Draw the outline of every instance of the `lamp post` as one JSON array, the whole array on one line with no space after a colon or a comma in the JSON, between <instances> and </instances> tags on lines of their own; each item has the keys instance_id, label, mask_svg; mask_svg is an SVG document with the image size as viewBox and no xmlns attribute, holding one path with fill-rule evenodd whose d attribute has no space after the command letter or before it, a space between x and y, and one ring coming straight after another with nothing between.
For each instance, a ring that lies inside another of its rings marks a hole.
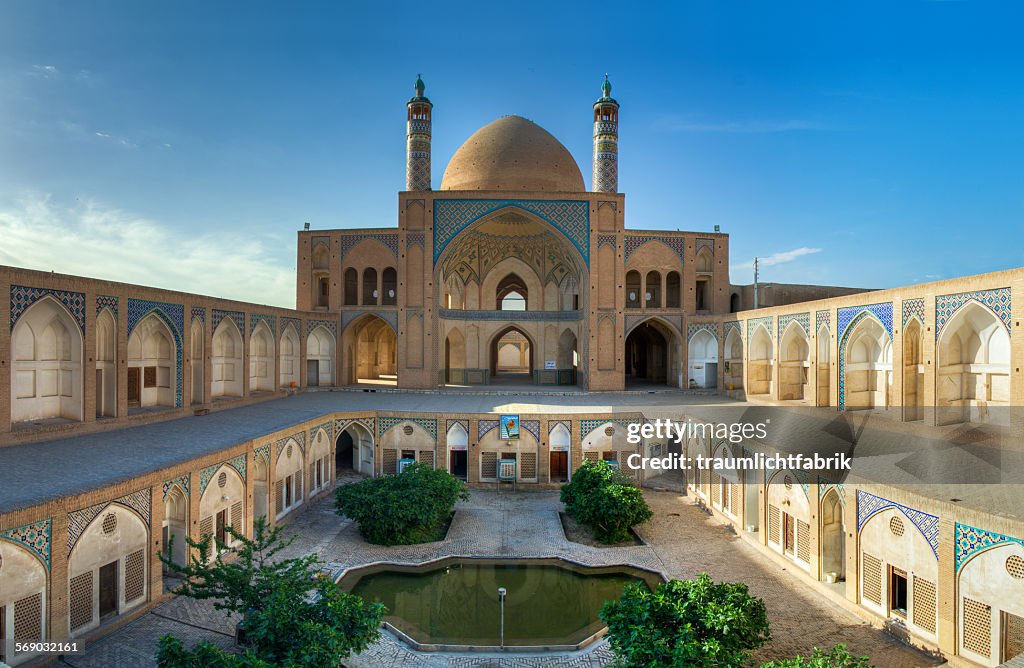
<instances>
[{"instance_id":1,"label":"lamp post","mask_svg":"<svg viewBox=\"0 0 1024 668\"><path fill-rule=\"evenodd\" d=\"M500 604L500 646L504 648L504 607L507 590L503 586L498 589L499 602Z\"/></svg>"}]
</instances>

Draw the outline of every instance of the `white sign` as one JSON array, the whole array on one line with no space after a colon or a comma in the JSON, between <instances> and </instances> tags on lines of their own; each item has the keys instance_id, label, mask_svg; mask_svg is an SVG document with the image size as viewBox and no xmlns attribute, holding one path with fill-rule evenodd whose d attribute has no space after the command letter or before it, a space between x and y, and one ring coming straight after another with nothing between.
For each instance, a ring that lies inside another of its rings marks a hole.
<instances>
[{"instance_id":1,"label":"white sign","mask_svg":"<svg viewBox=\"0 0 1024 668\"><path fill-rule=\"evenodd\" d=\"M545 369L548 370L555 370L557 369L557 365L556 360L546 360L545 363Z\"/></svg>"}]
</instances>

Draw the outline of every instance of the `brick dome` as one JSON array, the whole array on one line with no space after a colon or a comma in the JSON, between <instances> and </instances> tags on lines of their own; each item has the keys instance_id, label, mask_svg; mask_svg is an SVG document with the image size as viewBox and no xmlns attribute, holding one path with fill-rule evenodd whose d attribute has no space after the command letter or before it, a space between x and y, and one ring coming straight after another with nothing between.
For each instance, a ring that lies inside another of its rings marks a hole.
<instances>
[{"instance_id":1,"label":"brick dome","mask_svg":"<svg viewBox=\"0 0 1024 668\"><path fill-rule=\"evenodd\" d=\"M543 191L551 192L585 192L586 188L579 168L568 150L553 136L535 123L518 116L506 116L485 126L472 135L456 152L447 166L442 179L441 190Z\"/></svg>"}]
</instances>

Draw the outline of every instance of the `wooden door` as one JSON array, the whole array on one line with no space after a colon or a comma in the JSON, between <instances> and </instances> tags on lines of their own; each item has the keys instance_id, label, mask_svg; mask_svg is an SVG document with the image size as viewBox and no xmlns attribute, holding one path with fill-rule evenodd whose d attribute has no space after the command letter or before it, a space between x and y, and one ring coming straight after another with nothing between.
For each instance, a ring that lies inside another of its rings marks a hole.
<instances>
[{"instance_id":1,"label":"wooden door","mask_svg":"<svg viewBox=\"0 0 1024 668\"><path fill-rule=\"evenodd\" d=\"M226 542L227 535L226 534L226 529L227 509L218 512L216 516L216 525L215 529L216 535L216 539L222 543Z\"/></svg>"},{"instance_id":2,"label":"wooden door","mask_svg":"<svg viewBox=\"0 0 1024 668\"><path fill-rule=\"evenodd\" d=\"M1001 661L1006 662L1024 653L1024 618L1007 612L1002 612L1002 635L1003 639L1002 656Z\"/></svg>"},{"instance_id":3,"label":"wooden door","mask_svg":"<svg viewBox=\"0 0 1024 668\"><path fill-rule=\"evenodd\" d=\"M551 467L550 476L550 480L553 482L567 481L568 477L568 452L562 451L555 451L550 454Z\"/></svg>"},{"instance_id":4,"label":"wooden door","mask_svg":"<svg viewBox=\"0 0 1024 668\"><path fill-rule=\"evenodd\" d=\"M100 567L99 574L99 614L101 619L117 613L118 602L117 569L118 563L115 561Z\"/></svg>"},{"instance_id":5,"label":"wooden door","mask_svg":"<svg viewBox=\"0 0 1024 668\"><path fill-rule=\"evenodd\" d=\"M784 540L784 550L786 553L793 554L795 553L795 520L787 513L782 513L783 518Z\"/></svg>"},{"instance_id":6,"label":"wooden door","mask_svg":"<svg viewBox=\"0 0 1024 668\"><path fill-rule=\"evenodd\" d=\"M129 406L139 406L141 397L140 378L140 367L129 367L127 377L127 398Z\"/></svg>"}]
</instances>

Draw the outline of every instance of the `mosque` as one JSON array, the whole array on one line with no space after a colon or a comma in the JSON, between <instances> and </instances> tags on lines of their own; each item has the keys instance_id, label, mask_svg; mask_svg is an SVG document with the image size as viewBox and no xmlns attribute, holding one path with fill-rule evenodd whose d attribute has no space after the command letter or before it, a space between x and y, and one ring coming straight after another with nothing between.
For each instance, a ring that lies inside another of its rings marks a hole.
<instances>
[{"instance_id":1,"label":"mosque","mask_svg":"<svg viewBox=\"0 0 1024 668\"><path fill-rule=\"evenodd\" d=\"M341 468L372 476L394 473L409 459L447 470L475 485L500 485L498 461L515 461L516 482L541 488L565 482L586 459L625 461L629 453L658 454L672 447L712 455L734 446L709 440L629 443L628 426L649 419L644 402L707 395L738 404L804 408L829 419L853 415L901 433L951 439L991 435L1020 444L1024 425L1010 408L1024 404L1024 268L877 291L802 285L777 286L754 307L749 287L730 284L728 233L627 229L624 194L618 191L618 105L606 77L594 106L591 189L566 147L537 124L517 116L501 117L471 135L447 164L437 190L432 189L432 105L419 78L407 106L406 187L398 196L397 227L299 231L295 310L46 272L0 266L0 587L0 639L82 639L151 608L162 598L164 574L158 557L172 538L224 535L227 525L249 532L257 515L279 523L332 489ZM783 470L701 474L685 481L691 495L822 593L846 599L872 624L899 627L910 642L941 653L955 665L991 667L1024 651L1024 487L968 486L953 493L941 485L857 484ZM480 411L479 396L507 404L514 393L528 394L536 412L521 415L521 439L500 438L497 411ZM14 666L35 659L0 645L0 659ZM630 471L642 483L649 471Z\"/></svg>"}]
</instances>

